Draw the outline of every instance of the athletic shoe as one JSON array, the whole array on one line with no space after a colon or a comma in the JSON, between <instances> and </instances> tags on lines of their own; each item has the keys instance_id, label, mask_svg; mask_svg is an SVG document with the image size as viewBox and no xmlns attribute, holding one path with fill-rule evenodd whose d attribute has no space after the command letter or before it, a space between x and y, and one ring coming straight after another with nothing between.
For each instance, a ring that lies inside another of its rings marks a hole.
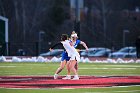
<instances>
[{"instance_id":1,"label":"athletic shoe","mask_svg":"<svg viewBox=\"0 0 140 93\"><path fill-rule=\"evenodd\" d=\"M77 76L76 74L72 80L79 80L78 74Z\"/></svg>"},{"instance_id":2,"label":"athletic shoe","mask_svg":"<svg viewBox=\"0 0 140 93\"><path fill-rule=\"evenodd\" d=\"M54 79L57 79L58 78L58 74L54 74Z\"/></svg>"},{"instance_id":3,"label":"athletic shoe","mask_svg":"<svg viewBox=\"0 0 140 93\"><path fill-rule=\"evenodd\" d=\"M70 77L72 76L68 75L65 77L61 79L66 80L68 80L72 78Z\"/></svg>"}]
</instances>

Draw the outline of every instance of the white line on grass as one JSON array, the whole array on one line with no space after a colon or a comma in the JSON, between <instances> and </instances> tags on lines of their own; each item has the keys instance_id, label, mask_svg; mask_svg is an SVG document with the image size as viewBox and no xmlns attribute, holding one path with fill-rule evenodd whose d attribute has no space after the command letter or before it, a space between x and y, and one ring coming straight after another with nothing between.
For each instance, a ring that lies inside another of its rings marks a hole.
<instances>
[{"instance_id":1,"label":"white line on grass","mask_svg":"<svg viewBox=\"0 0 140 93\"><path fill-rule=\"evenodd\" d=\"M59 89L77 89L75 88L56 88Z\"/></svg>"},{"instance_id":2,"label":"white line on grass","mask_svg":"<svg viewBox=\"0 0 140 93\"><path fill-rule=\"evenodd\" d=\"M121 69L126 70L130 69L133 70L137 68L78 68L81 69L111 69L120 70Z\"/></svg>"},{"instance_id":3,"label":"white line on grass","mask_svg":"<svg viewBox=\"0 0 140 93\"><path fill-rule=\"evenodd\" d=\"M136 64L138 65L119 65L113 64L115 65L104 65L102 66L109 67L136 67L140 68L140 65ZM94 66L95 67L97 65L88 65L93 67Z\"/></svg>"},{"instance_id":4,"label":"white line on grass","mask_svg":"<svg viewBox=\"0 0 140 93\"><path fill-rule=\"evenodd\" d=\"M17 66L15 66L0 66L0 68L13 68Z\"/></svg>"},{"instance_id":5,"label":"white line on grass","mask_svg":"<svg viewBox=\"0 0 140 93\"><path fill-rule=\"evenodd\" d=\"M119 93L117 92L121 93L119 92L126 93L130 93L128 92L132 93L136 93L135 92L137 93L140 92L140 90L131 90L127 91L113 91L101 92L83 92L86 93Z\"/></svg>"},{"instance_id":6,"label":"white line on grass","mask_svg":"<svg viewBox=\"0 0 140 93\"><path fill-rule=\"evenodd\" d=\"M108 67L112 66L125 67L140 67L140 66L132 65L103 65L106 66L110 66Z\"/></svg>"}]
</instances>

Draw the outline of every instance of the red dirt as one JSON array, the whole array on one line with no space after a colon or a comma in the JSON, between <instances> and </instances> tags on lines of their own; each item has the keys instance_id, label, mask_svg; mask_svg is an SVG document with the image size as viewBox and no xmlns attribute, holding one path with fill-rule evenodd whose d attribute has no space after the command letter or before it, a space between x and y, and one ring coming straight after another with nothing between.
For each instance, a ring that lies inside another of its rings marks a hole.
<instances>
[{"instance_id":1,"label":"red dirt","mask_svg":"<svg viewBox=\"0 0 140 93\"><path fill-rule=\"evenodd\" d=\"M62 80L61 78L63 77L59 77L59 79L55 80L54 80L52 76L0 76L0 87L3 88L89 88L100 87L104 87L121 86L138 85L140 85L140 76L111 76L103 77L87 76L80 76L80 80Z\"/></svg>"}]
</instances>

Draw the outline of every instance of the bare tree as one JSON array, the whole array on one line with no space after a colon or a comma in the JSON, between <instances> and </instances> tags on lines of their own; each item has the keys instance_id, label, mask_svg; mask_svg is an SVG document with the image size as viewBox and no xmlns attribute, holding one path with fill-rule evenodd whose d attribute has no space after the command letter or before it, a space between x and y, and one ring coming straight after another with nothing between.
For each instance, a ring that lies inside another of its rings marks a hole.
<instances>
[{"instance_id":1,"label":"bare tree","mask_svg":"<svg viewBox=\"0 0 140 93\"><path fill-rule=\"evenodd\" d=\"M5 10L4 9L2 0L0 0L0 14L4 16L5 16Z\"/></svg>"}]
</instances>

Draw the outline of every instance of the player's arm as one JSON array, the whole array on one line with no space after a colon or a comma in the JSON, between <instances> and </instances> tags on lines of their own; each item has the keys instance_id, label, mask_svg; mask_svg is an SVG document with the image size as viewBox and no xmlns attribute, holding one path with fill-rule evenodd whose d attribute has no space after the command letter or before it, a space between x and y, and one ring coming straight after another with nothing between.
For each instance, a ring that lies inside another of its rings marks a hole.
<instances>
[{"instance_id":1,"label":"player's arm","mask_svg":"<svg viewBox=\"0 0 140 93\"><path fill-rule=\"evenodd\" d=\"M88 48L85 42L81 41L80 40L80 44L84 46L87 51L88 49Z\"/></svg>"},{"instance_id":2,"label":"player's arm","mask_svg":"<svg viewBox=\"0 0 140 93\"><path fill-rule=\"evenodd\" d=\"M61 46L63 45L61 44L63 43L59 42L55 44L49 49L51 51L56 47L60 45Z\"/></svg>"}]
</instances>

